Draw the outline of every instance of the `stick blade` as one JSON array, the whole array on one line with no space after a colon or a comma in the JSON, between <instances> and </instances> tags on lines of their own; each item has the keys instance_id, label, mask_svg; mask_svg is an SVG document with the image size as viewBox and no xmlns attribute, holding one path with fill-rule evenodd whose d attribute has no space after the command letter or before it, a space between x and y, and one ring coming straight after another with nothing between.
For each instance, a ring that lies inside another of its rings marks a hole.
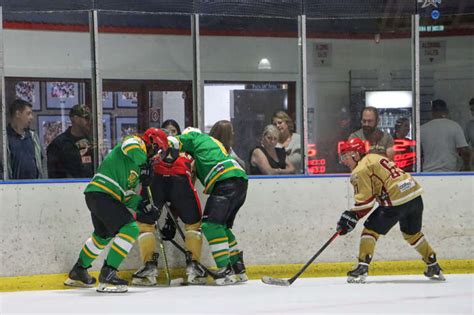
<instances>
[{"instance_id":1,"label":"stick blade","mask_svg":"<svg viewBox=\"0 0 474 315\"><path fill-rule=\"evenodd\" d=\"M286 286L290 286L291 284L288 280L276 278L269 277L267 276L263 276L261 280L262 282L269 285Z\"/></svg>"}]
</instances>

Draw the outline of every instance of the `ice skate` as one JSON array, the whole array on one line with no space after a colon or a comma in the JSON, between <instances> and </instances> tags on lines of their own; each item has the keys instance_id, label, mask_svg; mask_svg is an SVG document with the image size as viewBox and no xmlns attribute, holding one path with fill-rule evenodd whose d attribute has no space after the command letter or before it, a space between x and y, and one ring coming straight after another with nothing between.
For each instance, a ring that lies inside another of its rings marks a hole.
<instances>
[{"instance_id":1,"label":"ice skate","mask_svg":"<svg viewBox=\"0 0 474 315\"><path fill-rule=\"evenodd\" d=\"M237 279L235 274L230 264L225 267L218 270L214 275L215 283L220 286L225 285L231 285L236 283Z\"/></svg>"},{"instance_id":2,"label":"ice skate","mask_svg":"<svg viewBox=\"0 0 474 315\"><path fill-rule=\"evenodd\" d=\"M64 282L64 285L76 287L93 287L96 282L96 279L89 274L86 268L83 267L77 262L69 273L68 275L68 279Z\"/></svg>"},{"instance_id":3,"label":"ice skate","mask_svg":"<svg viewBox=\"0 0 474 315\"><path fill-rule=\"evenodd\" d=\"M156 260L152 260L147 262L139 269L132 275L132 285L141 286L156 286L157 284L157 279L158 273L157 262Z\"/></svg>"},{"instance_id":4,"label":"ice skate","mask_svg":"<svg viewBox=\"0 0 474 315\"><path fill-rule=\"evenodd\" d=\"M368 269L369 263L359 262L356 268L348 272L347 275L348 276L347 281L349 283L365 283L365 280L368 274Z\"/></svg>"},{"instance_id":5,"label":"ice skate","mask_svg":"<svg viewBox=\"0 0 474 315\"><path fill-rule=\"evenodd\" d=\"M99 285L96 292L107 293L124 293L128 291L128 282L125 280L118 277L116 269L106 264L105 263L101 270L99 277Z\"/></svg>"},{"instance_id":6,"label":"ice skate","mask_svg":"<svg viewBox=\"0 0 474 315\"><path fill-rule=\"evenodd\" d=\"M233 264L232 263L232 268L236 276L237 282L244 282L248 281L248 278L246 274L246 270L245 265L243 259L243 252L239 252L238 256L238 260Z\"/></svg>"},{"instance_id":7,"label":"ice skate","mask_svg":"<svg viewBox=\"0 0 474 315\"><path fill-rule=\"evenodd\" d=\"M207 273L196 261L192 260L187 264L186 271L187 279L187 283L191 285L205 285L207 282Z\"/></svg>"},{"instance_id":8,"label":"ice skate","mask_svg":"<svg viewBox=\"0 0 474 315\"><path fill-rule=\"evenodd\" d=\"M433 256L429 258L429 263L427 263L427 267L425 271L424 270L424 275L431 280L444 281L446 280L442 272L442 270L437 261L435 255L433 255Z\"/></svg>"}]
</instances>

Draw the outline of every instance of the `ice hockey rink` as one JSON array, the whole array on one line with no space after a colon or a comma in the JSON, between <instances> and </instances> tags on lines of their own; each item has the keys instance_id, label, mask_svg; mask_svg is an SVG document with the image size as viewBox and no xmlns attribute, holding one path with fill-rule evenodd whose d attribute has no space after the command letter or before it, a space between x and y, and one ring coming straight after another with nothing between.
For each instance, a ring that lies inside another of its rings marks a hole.
<instances>
[{"instance_id":1,"label":"ice hockey rink","mask_svg":"<svg viewBox=\"0 0 474 315\"><path fill-rule=\"evenodd\" d=\"M474 278L473 274L465 275L448 274L446 283L428 280L422 276L379 276L369 277L366 284L348 284L343 277L331 278L305 278L299 279L289 287L269 286L257 280L253 280L246 283L227 287L207 286L183 286L144 288L131 287L127 294L99 294L93 289L75 289L51 291L40 291L1 293L0 314L32 313L61 314L103 314L107 313L130 314L152 313L159 314L380 314L384 313L395 314L473 314Z\"/></svg>"}]
</instances>

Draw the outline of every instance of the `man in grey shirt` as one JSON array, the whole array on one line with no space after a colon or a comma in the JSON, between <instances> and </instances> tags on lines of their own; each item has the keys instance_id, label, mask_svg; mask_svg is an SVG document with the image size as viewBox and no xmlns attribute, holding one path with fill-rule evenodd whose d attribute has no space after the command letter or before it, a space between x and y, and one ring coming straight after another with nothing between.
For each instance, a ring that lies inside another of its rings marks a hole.
<instances>
[{"instance_id":1,"label":"man in grey shirt","mask_svg":"<svg viewBox=\"0 0 474 315\"><path fill-rule=\"evenodd\" d=\"M466 171L470 171L470 151L462 129L460 125L454 121L447 118L449 112L445 101L440 99L432 101L432 120L421 126L421 142L423 162L422 165L422 170L426 172L439 172ZM458 165L458 157L461 156L463 163L461 170Z\"/></svg>"},{"instance_id":2,"label":"man in grey shirt","mask_svg":"<svg viewBox=\"0 0 474 315\"><path fill-rule=\"evenodd\" d=\"M362 128L356 131L349 136L349 139L355 138L359 138L364 141L368 141L370 146L368 152L380 154L385 156L392 160L394 156L394 152L393 147L394 143L393 139L391 135L381 130L377 127L379 123L379 114L377 108L370 106L366 106L363 110L361 114L361 122Z\"/></svg>"}]
</instances>

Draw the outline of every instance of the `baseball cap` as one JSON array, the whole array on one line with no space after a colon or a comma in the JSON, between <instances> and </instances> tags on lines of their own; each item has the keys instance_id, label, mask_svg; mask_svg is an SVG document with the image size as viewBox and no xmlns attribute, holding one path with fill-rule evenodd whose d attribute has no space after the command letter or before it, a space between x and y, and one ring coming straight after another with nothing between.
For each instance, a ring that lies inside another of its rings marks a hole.
<instances>
[{"instance_id":1,"label":"baseball cap","mask_svg":"<svg viewBox=\"0 0 474 315\"><path fill-rule=\"evenodd\" d=\"M75 105L70 109L69 116L71 117L76 116L85 118L89 118L90 116L90 110L86 105L82 104L77 104L79 105Z\"/></svg>"}]
</instances>

